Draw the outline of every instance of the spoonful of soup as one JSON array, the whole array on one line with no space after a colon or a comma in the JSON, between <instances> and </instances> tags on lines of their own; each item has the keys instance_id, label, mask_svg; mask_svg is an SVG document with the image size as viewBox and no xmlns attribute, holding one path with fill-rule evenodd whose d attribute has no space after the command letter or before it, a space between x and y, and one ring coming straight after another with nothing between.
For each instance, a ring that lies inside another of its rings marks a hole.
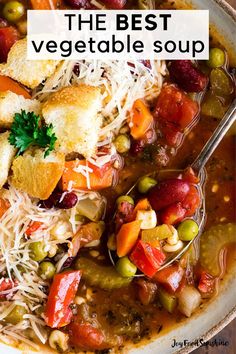
<instances>
[{"instance_id":1,"label":"spoonful of soup","mask_svg":"<svg viewBox=\"0 0 236 354\"><path fill-rule=\"evenodd\" d=\"M160 270L168 266L178 259L185 253L196 237L200 237L203 231L206 220L204 186L206 179L205 165L224 136L236 119L236 98L216 129L194 162L184 170L160 170L142 177L131 187L127 194L117 199L116 208L111 227L113 231L108 241L108 249L111 261L118 271L123 277L140 276L152 277Z\"/></svg>"}]
</instances>

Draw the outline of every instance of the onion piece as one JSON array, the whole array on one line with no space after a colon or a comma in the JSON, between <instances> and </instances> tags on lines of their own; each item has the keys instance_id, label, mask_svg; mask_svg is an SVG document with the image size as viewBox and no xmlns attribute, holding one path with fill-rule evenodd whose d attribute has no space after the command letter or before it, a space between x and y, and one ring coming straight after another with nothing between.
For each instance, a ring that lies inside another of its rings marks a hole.
<instances>
[{"instance_id":1,"label":"onion piece","mask_svg":"<svg viewBox=\"0 0 236 354\"><path fill-rule=\"evenodd\" d=\"M195 288L192 286L186 286L182 291L179 296L178 298L179 302L178 308L180 312L184 314L185 316L190 317L194 311L198 308L201 302L201 295L199 291Z\"/></svg>"}]
</instances>

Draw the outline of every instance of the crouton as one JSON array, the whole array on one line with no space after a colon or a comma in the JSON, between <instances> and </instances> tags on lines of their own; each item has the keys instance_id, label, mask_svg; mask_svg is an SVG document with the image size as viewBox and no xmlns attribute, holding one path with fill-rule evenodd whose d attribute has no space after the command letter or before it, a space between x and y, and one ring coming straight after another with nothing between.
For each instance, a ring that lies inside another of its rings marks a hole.
<instances>
[{"instance_id":1,"label":"crouton","mask_svg":"<svg viewBox=\"0 0 236 354\"><path fill-rule=\"evenodd\" d=\"M10 91L5 91L7 92L0 92L0 128L10 128L10 127L13 122L15 113L20 113L22 109L23 110L27 112L32 112L32 111L36 114L40 113L41 104L36 100L26 99L22 96L14 93Z\"/></svg>"},{"instance_id":2,"label":"crouton","mask_svg":"<svg viewBox=\"0 0 236 354\"><path fill-rule=\"evenodd\" d=\"M12 185L16 188L27 193L32 197L38 198L44 200L48 198L52 193L61 177L64 168L65 158L63 154L55 151L50 153L51 154L44 159L44 151L41 149L31 148L25 152L22 156L18 156L13 162L12 166L12 170L13 174L11 180Z\"/></svg>"},{"instance_id":3,"label":"crouton","mask_svg":"<svg viewBox=\"0 0 236 354\"><path fill-rule=\"evenodd\" d=\"M27 40L26 38L16 42L12 47L8 54L7 63L0 65L0 74L8 76L26 86L32 89L36 88L42 82L53 74L59 61L51 60L27 60Z\"/></svg>"},{"instance_id":4,"label":"crouton","mask_svg":"<svg viewBox=\"0 0 236 354\"><path fill-rule=\"evenodd\" d=\"M101 99L100 88L82 84L81 85L75 86L65 87L50 96L48 100L42 105L42 114L47 124L53 123L55 133L58 139L57 149L66 154L76 152L87 158L91 157L96 151L99 134L99 130L103 119L98 115L101 105Z\"/></svg>"},{"instance_id":5,"label":"crouton","mask_svg":"<svg viewBox=\"0 0 236 354\"><path fill-rule=\"evenodd\" d=\"M0 190L7 181L8 177L8 175L12 161L16 152L16 149L8 142L9 132L5 132L0 134Z\"/></svg>"}]
</instances>

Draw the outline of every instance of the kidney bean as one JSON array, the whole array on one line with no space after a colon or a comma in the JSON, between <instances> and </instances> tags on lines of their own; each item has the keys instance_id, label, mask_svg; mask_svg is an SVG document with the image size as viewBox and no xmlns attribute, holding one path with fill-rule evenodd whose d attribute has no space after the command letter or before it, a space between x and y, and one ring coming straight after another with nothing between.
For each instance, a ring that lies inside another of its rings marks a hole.
<instances>
[{"instance_id":1,"label":"kidney bean","mask_svg":"<svg viewBox=\"0 0 236 354\"><path fill-rule=\"evenodd\" d=\"M62 192L53 192L51 196L46 200L42 201L40 201L40 206L45 207L43 208L49 209L55 207L61 209L69 209L73 208L76 204L78 200L77 196L76 194L72 192L68 192L68 193L64 195L63 199L61 201L62 196Z\"/></svg>"},{"instance_id":2,"label":"kidney bean","mask_svg":"<svg viewBox=\"0 0 236 354\"><path fill-rule=\"evenodd\" d=\"M156 211L158 211L174 203L177 203L183 201L190 189L189 183L185 181L176 178L176 179L172 178L174 179L170 179L162 181L152 188L149 193L148 197L150 204L151 202L152 208Z\"/></svg>"},{"instance_id":3,"label":"kidney bean","mask_svg":"<svg viewBox=\"0 0 236 354\"><path fill-rule=\"evenodd\" d=\"M76 9L82 9L80 8L87 9L93 9L94 7L95 6L91 5L91 1L89 0L65 0L66 3Z\"/></svg>"},{"instance_id":4,"label":"kidney bean","mask_svg":"<svg viewBox=\"0 0 236 354\"><path fill-rule=\"evenodd\" d=\"M103 0L103 3L107 6L112 9L120 9L124 8L125 4L126 4L126 0Z\"/></svg>"},{"instance_id":5,"label":"kidney bean","mask_svg":"<svg viewBox=\"0 0 236 354\"><path fill-rule=\"evenodd\" d=\"M130 151L129 151L132 156L136 156L137 155L143 151L145 147L145 143L144 140L132 140L131 143Z\"/></svg>"},{"instance_id":6,"label":"kidney bean","mask_svg":"<svg viewBox=\"0 0 236 354\"><path fill-rule=\"evenodd\" d=\"M174 225L181 221L185 218L186 214L186 209L183 208L180 202L179 203L175 203L168 206L161 212L160 219L161 223L170 225Z\"/></svg>"}]
</instances>

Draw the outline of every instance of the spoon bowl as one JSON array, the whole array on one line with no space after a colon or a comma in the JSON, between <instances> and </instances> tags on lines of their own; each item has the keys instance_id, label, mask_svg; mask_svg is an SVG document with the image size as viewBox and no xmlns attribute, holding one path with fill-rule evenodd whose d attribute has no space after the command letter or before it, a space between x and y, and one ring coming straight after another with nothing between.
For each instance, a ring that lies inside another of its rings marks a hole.
<instances>
[{"instance_id":1,"label":"spoon bowl","mask_svg":"<svg viewBox=\"0 0 236 354\"><path fill-rule=\"evenodd\" d=\"M210 138L205 145L198 156L193 163L189 166L194 172L198 179L198 183L193 185L197 188L200 198L201 202L195 213L191 218L198 224L198 234L194 238L189 241L185 241L183 247L179 251L171 253L166 257L165 261L158 271L170 265L181 257L188 249L194 241L195 239L200 237L204 229L205 224L206 220L205 199L205 191L206 173L205 166L207 162L224 136L236 119L236 100L235 98L230 107L222 119ZM175 179L179 178L183 175L186 170L171 169L164 169L151 173L147 174L137 180L133 186L129 190L126 194L128 196L132 196L141 178L146 176L154 178L157 180L165 180L169 179L174 176ZM115 264L112 252L108 250L111 261L114 266ZM145 276L144 274L136 275L137 276ZM189 218L187 216L183 221ZM115 218L115 214L113 218Z\"/></svg>"}]
</instances>

